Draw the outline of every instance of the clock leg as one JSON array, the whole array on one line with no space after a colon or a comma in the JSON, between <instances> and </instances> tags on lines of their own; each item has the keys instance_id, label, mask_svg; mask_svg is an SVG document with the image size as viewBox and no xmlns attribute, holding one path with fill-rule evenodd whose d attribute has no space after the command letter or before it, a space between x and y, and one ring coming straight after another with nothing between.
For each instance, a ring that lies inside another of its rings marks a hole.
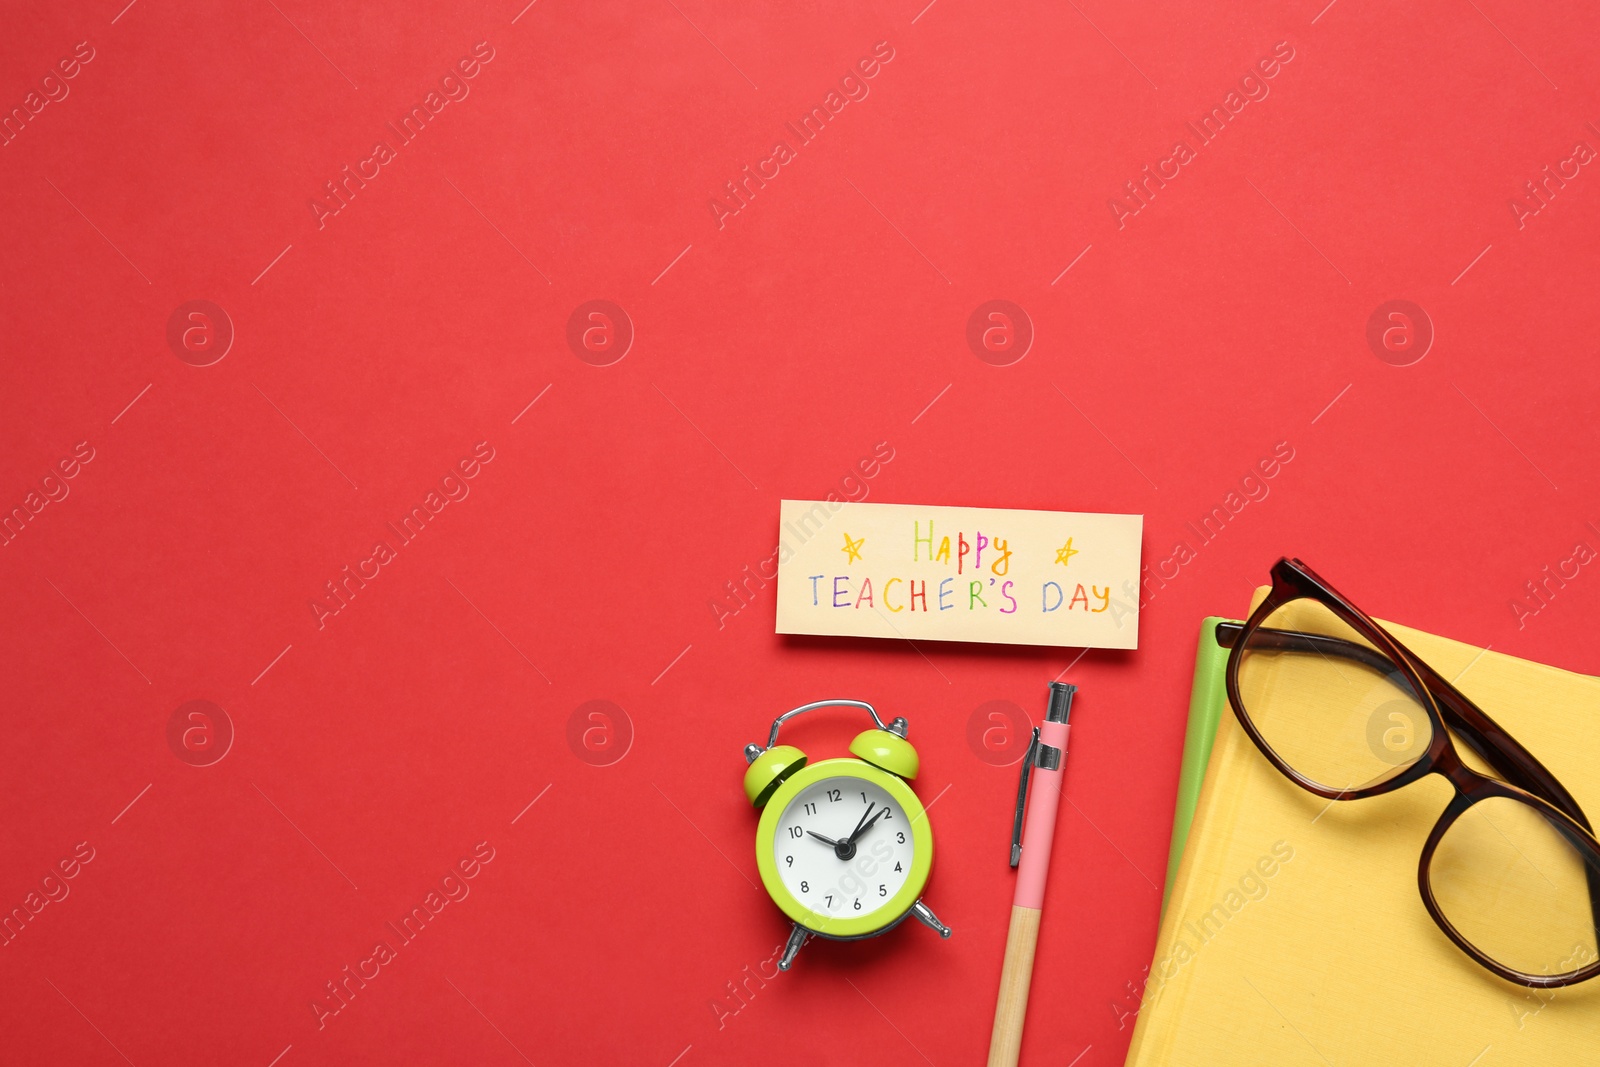
<instances>
[{"instance_id":1,"label":"clock leg","mask_svg":"<svg viewBox=\"0 0 1600 1067\"><path fill-rule=\"evenodd\" d=\"M912 911L916 918L935 931L943 938L949 938L952 932L950 928L944 925L926 905L919 899L914 905Z\"/></svg>"},{"instance_id":2,"label":"clock leg","mask_svg":"<svg viewBox=\"0 0 1600 1067\"><path fill-rule=\"evenodd\" d=\"M780 971L786 971L790 969L794 959L799 950L810 936L810 932L798 924L795 924L788 939L784 950L778 964Z\"/></svg>"}]
</instances>

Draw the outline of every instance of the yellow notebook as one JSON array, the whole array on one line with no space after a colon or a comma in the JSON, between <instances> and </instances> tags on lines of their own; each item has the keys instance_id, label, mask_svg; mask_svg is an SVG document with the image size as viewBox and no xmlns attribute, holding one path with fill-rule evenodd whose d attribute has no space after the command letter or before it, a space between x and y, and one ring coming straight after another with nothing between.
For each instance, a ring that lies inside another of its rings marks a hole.
<instances>
[{"instance_id":1,"label":"yellow notebook","mask_svg":"<svg viewBox=\"0 0 1600 1067\"><path fill-rule=\"evenodd\" d=\"M1183 858L1167 905L1127 1061L1128 1067L1443 1065L1481 1067L1600 1064L1600 979L1564 989L1534 991L1501 980L1472 962L1432 923L1419 896L1416 868L1424 842L1452 793L1437 774L1389 795L1332 804L1296 787L1269 765L1229 713L1222 716ZM1592 819L1600 818L1600 681L1398 626L1392 632L1512 733L1564 783ZM1482 766L1459 744L1469 763Z\"/></svg>"}]
</instances>

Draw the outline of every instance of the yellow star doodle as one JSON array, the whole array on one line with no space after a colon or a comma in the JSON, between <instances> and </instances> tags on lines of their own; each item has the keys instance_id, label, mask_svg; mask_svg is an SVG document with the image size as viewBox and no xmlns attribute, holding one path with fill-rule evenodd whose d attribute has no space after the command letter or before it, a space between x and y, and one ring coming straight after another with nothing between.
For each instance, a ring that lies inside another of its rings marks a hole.
<instances>
[{"instance_id":1,"label":"yellow star doodle","mask_svg":"<svg viewBox=\"0 0 1600 1067\"><path fill-rule=\"evenodd\" d=\"M844 532L844 539L845 543L841 551L848 553L847 563L861 559L861 546L864 541L864 537L853 541L849 538L848 532Z\"/></svg>"},{"instance_id":2,"label":"yellow star doodle","mask_svg":"<svg viewBox=\"0 0 1600 1067\"><path fill-rule=\"evenodd\" d=\"M1066 541L1065 545L1058 549L1056 555L1054 562L1068 567L1070 558L1074 555L1079 554L1079 550L1072 548L1073 537L1069 537Z\"/></svg>"}]
</instances>

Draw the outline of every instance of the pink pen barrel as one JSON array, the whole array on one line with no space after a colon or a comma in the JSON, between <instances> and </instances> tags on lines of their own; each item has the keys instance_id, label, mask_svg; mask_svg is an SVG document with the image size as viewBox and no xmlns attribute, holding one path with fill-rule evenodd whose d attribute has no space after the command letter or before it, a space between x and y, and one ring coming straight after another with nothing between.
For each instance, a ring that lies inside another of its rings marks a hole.
<instances>
[{"instance_id":1,"label":"pink pen barrel","mask_svg":"<svg viewBox=\"0 0 1600 1067\"><path fill-rule=\"evenodd\" d=\"M1046 721L1040 725L1040 744L1060 750L1061 760L1056 769L1034 768L1022 840L1023 844L1014 897L1014 905L1042 911L1058 808L1060 802L1069 728L1067 723Z\"/></svg>"}]
</instances>

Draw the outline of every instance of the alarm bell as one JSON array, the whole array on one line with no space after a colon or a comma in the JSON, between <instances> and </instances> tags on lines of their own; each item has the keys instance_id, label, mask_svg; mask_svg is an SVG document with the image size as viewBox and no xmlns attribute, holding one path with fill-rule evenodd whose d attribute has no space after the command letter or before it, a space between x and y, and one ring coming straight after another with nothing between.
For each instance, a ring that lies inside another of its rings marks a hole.
<instances>
[{"instance_id":1,"label":"alarm bell","mask_svg":"<svg viewBox=\"0 0 1600 1067\"><path fill-rule=\"evenodd\" d=\"M744 754L749 765L743 781L747 797L756 808L763 807L777 789L786 779L806 765L808 758L799 747L776 744L781 725L794 716L819 708L842 706L863 708L871 714L876 726L857 735L848 747L851 754L864 761L907 780L915 779L921 763L916 750L905 738L909 728L904 717L897 717L885 724L871 705L861 701L838 699L812 702L785 713L774 720L766 748L753 743L745 745Z\"/></svg>"}]
</instances>

